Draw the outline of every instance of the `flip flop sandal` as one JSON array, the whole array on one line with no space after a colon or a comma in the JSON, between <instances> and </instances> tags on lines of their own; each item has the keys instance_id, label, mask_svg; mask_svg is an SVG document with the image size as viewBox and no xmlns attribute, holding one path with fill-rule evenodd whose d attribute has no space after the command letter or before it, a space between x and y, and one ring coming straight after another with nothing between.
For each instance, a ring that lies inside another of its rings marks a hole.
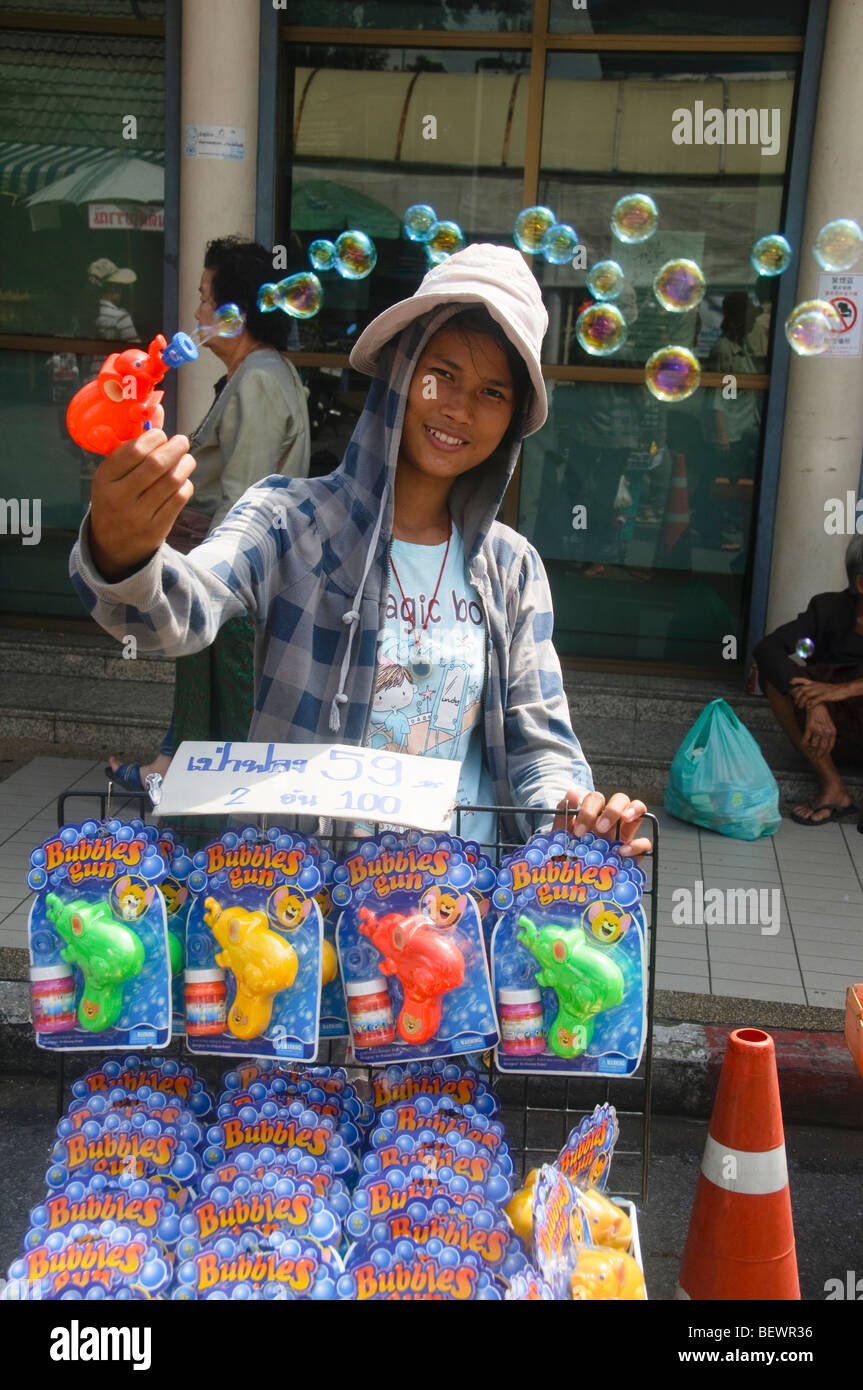
<instances>
[{"instance_id":1,"label":"flip flop sandal","mask_svg":"<svg viewBox=\"0 0 863 1390\"><path fill-rule=\"evenodd\" d=\"M825 803L808 808L813 812L828 810L830 814L817 820L791 812L790 818L796 823L808 827L816 827L840 820L844 817L858 813L858 809L852 802L845 806L838 806L834 804Z\"/></svg>"},{"instance_id":2,"label":"flip flop sandal","mask_svg":"<svg viewBox=\"0 0 863 1390\"><path fill-rule=\"evenodd\" d=\"M147 789L143 784L140 765L134 764L123 764L115 772L107 765L104 770L106 777L117 787L132 792L146 793Z\"/></svg>"}]
</instances>

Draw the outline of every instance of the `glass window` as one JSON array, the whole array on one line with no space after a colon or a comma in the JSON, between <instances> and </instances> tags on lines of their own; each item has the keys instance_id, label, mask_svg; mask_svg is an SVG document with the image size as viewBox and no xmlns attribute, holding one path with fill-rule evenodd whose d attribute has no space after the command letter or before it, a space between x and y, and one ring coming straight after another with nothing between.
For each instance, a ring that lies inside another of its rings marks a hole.
<instances>
[{"instance_id":1,"label":"glass window","mask_svg":"<svg viewBox=\"0 0 863 1390\"><path fill-rule=\"evenodd\" d=\"M723 637L733 633L743 651L746 571L766 393L740 390L735 401L724 401L720 389L701 390L687 401L665 406L656 402L642 384L549 382L550 414L544 430L524 443L518 529L536 544L547 566L554 599L556 644L561 653L624 660L663 660L714 666L721 664Z\"/></svg>"},{"instance_id":2,"label":"glass window","mask_svg":"<svg viewBox=\"0 0 863 1390\"><path fill-rule=\"evenodd\" d=\"M287 20L293 26L440 31L455 30L485 32L529 32L531 28L532 0L450 0L442 6L437 0L361 0L357 3L347 3L343 0L294 0L288 5Z\"/></svg>"},{"instance_id":3,"label":"glass window","mask_svg":"<svg viewBox=\"0 0 863 1390\"><path fill-rule=\"evenodd\" d=\"M71 441L65 426L65 413L69 401L82 382L82 359L73 353L3 352L0 360L0 428L4 442L0 479L2 543L0 547L0 585L4 611L81 615L67 577L70 541L86 508L95 457L84 453Z\"/></svg>"},{"instance_id":4,"label":"glass window","mask_svg":"<svg viewBox=\"0 0 863 1390\"><path fill-rule=\"evenodd\" d=\"M552 33L696 35L802 35L805 31L808 0L761 0L754 6L750 0L700 0L697 5L688 0L653 0L648 4L626 0L550 0L549 26Z\"/></svg>"},{"instance_id":5,"label":"glass window","mask_svg":"<svg viewBox=\"0 0 863 1390\"><path fill-rule=\"evenodd\" d=\"M410 241L401 230L402 215L412 203L431 203L440 219L457 222L468 241L511 242L511 229L521 201L526 120L528 53L517 51L378 49L364 47L329 50L293 45L293 160L287 151L277 226L286 227L287 273L309 268L308 246L316 238L332 239L349 227L365 231L373 239L379 260L371 277L350 282L333 271L323 273L324 307L317 317L297 323L297 346L307 351L347 351L368 322L386 307L413 292L427 268L424 246Z\"/></svg>"},{"instance_id":6,"label":"glass window","mask_svg":"<svg viewBox=\"0 0 863 1390\"><path fill-rule=\"evenodd\" d=\"M31 14L35 16L56 17L71 17L91 19L120 19L144 22L153 21L165 23L166 0L3 0L0 11L9 10L19 14Z\"/></svg>"},{"instance_id":7,"label":"glass window","mask_svg":"<svg viewBox=\"0 0 863 1390\"><path fill-rule=\"evenodd\" d=\"M5 249L0 277L0 332L81 338L149 337L160 330L162 295L164 170L164 41L160 38L1 30L0 37L0 239Z\"/></svg>"},{"instance_id":8,"label":"glass window","mask_svg":"<svg viewBox=\"0 0 863 1390\"><path fill-rule=\"evenodd\" d=\"M755 301L758 279L748 259L758 237L781 229L786 165L797 70L797 58L720 58L688 55L685 60L652 56L653 77L641 75L642 54L549 54L544 113L539 200L577 230L588 269L550 266L538 257L535 263L552 320L543 355L549 363L614 367L642 365L652 351L668 342L682 342L706 362L719 333L723 299L731 292L746 291ZM573 328L579 311L591 298L586 286L589 266L609 256L620 263L627 283L619 303L629 324L624 347L607 358L591 358L579 348ZM668 260L682 257L696 261L707 279L707 294L699 309L684 314L667 312L657 303L651 286L657 269ZM659 209L659 229L648 241L628 245L613 237L608 220L618 198L636 191L651 195ZM722 135L733 135L735 143L704 143L704 134L719 135L712 113L723 114ZM676 143L674 136L691 136L691 143ZM590 131L590 140L575 138L578 131ZM754 143L738 143L742 133ZM764 369L763 357L751 370Z\"/></svg>"}]
</instances>

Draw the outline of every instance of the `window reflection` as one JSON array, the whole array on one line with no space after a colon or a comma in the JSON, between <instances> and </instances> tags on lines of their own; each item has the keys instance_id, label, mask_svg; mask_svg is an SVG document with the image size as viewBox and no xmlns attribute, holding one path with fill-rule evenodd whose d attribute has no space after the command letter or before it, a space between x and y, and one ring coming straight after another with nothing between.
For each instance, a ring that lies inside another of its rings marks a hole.
<instances>
[{"instance_id":1,"label":"window reflection","mask_svg":"<svg viewBox=\"0 0 863 1390\"><path fill-rule=\"evenodd\" d=\"M653 57L654 77L647 83L632 67L645 56L614 54L550 54L545 97L539 200L576 228L587 266L551 267L537 258L537 268L552 320L543 356L548 363L578 365L588 361L574 344L573 327L579 311L591 298L585 284L590 265L611 256L623 266L628 287L619 303L630 322L628 340L621 351L603 361L608 367L642 364L655 348L674 342L694 349L705 363L720 332L724 296L743 289L754 299L761 290L748 258L755 240L782 225L784 171L790 143L790 122L796 79L796 60L785 58L734 59L723 55L719 72L716 59L689 55L683 60ZM674 144L675 111L694 108L697 101L707 108L765 111L769 116L763 131L775 137L776 154L763 154L761 145ZM683 315L663 311L654 298L652 284L657 270L668 260L683 257L696 261L707 279L707 294L698 309ZM612 236L608 219L618 197L637 191L651 195L660 209L660 229L643 244L625 245ZM762 319L755 370L764 370L767 337Z\"/></svg>"},{"instance_id":2,"label":"window reflection","mask_svg":"<svg viewBox=\"0 0 863 1390\"><path fill-rule=\"evenodd\" d=\"M293 0L288 17L290 25L366 29L402 29L436 31L455 30L489 32L530 32L533 6L530 0L445 0L444 4L436 0L362 0L349 4L342 0Z\"/></svg>"},{"instance_id":3,"label":"window reflection","mask_svg":"<svg viewBox=\"0 0 863 1390\"><path fill-rule=\"evenodd\" d=\"M641 384L549 382L550 416L545 428L524 444L519 528L538 548L547 565L555 598L556 638L560 651L589 656L715 662L718 637L741 632L744 580L750 541L764 399L762 392L739 392L737 401L723 401L718 390L700 388L688 401L665 405L655 401ZM724 424L730 447L719 447L716 415Z\"/></svg>"},{"instance_id":4,"label":"window reflection","mask_svg":"<svg viewBox=\"0 0 863 1390\"><path fill-rule=\"evenodd\" d=\"M800 35L804 33L808 7L807 0L760 0L756 7L749 0L700 0L696 6L689 0L651 0L650 4L633 3L629 0L550 0L549 28L552 33L586 33L719 35L736 34L767 35Z\"/></svg>"},{"instance_id":5,"label":"window reflection","mask_svg":"<svg viewBox=\"0 0 863 1390\"><path fill-rule=\"evenodd\" d=\"M105 287L145 339L160 331L164 242L164 43L162 39L10 30L0 32L0 237L4 250L0 281L0 333L86 338L122 336L104 331L114 316L100 307ZM135 140L124 140L122 133L130 112L135 114ZM104 274L90 275L92 267L114 266Z\"/></svg>"},{"instance_id":6,"label":"window reflection","mask_svg":"<svg viewBox=\"0 0 863 1390\"><path fill-rule=\"evenodd\" d=\"M428 268L423 246L409 241L401 230L401 215L414 202L430 202L441 220L456 221L469 241L511 242L512 225L521 203L527 96L528 54L517 51L447 50L293 47L292 148L285 151L278 225L286 227L287 274L306 267L309 243L320 236L331 239L347 228L357 227L372 237L378 254L377 268L369 279L350 283L331 271L323 274L325 305L318 317L298 324L298 346L307 351L347 352L367 323L390 304L411 294ZM431 114L436 120L431 128L424 119Z\"/></svg>"}]
</instances>

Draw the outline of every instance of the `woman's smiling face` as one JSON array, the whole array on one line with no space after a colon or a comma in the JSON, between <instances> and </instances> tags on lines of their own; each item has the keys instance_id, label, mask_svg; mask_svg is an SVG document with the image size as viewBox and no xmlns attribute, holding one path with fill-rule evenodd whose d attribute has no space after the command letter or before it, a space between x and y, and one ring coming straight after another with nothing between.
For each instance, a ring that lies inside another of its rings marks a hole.
<instances>
[{"instance_id":1,"label":"woman's smiling face","mask_svg":"<svg viewBox=\"0 0 863 1390\"><path fill-rule=\"evenodd\" d=\"M461 330L445 326L432 337L420 357L411 382L399 454L399 464L426 476L454 479L482 463L496 450L511 423L514 407L514 383L505 352L492 337L471 329Z\"/></svg>"}]
</instances>

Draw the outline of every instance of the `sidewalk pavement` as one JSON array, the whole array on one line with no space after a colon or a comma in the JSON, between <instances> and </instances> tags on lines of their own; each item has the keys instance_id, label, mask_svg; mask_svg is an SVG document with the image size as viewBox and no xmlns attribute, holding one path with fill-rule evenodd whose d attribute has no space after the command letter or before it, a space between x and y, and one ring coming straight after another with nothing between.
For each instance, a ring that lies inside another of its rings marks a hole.
<instances>
[{"instance_id":1,"label":"sidewalk pavement","mask_svg":"<svg viewBox=\"0 0 863 1390\"><path fill-rule=\"evenodd\" d=\"M863 980L863 840L853 820L809 829L784 818L777 834L751 843L730 839L676 820L653 806L660 824L659 891L653 914L657 927L657 967L655 1008L655 1097L658 1107L686 1114L708 1114L728 1031L743 1026L765 1027L775 1035L786 1118L863 1127L863 1084L846 1050L842 1036L846 987ZM30 895L25 883L30 851L55 829L57 796L68 787L100 789L105 783L102 762L39 756L0 783L0 1030L23 1029L28 1017L26 931ZM70 802L67 819L99 818L98 801ZM128 819L137 812L132 804L116 813ZM650 888L653 864L645 859Z\"/></svg>"}]
</instances>

